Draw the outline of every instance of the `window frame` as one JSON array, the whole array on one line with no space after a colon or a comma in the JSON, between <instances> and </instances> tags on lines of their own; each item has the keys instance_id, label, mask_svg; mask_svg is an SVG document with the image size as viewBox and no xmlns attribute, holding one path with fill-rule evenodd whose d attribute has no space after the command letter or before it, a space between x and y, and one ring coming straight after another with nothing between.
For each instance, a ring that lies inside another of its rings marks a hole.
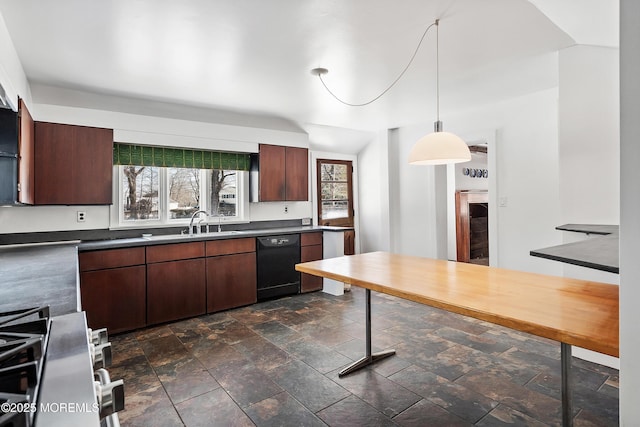
<instances>
[{"instance_id":1,"label":"window frame","mask_svg":"<svg viewBox=\"0 0 640 427\"><path fill-rule=\"evenodd\" d=\"M318 225L325 226L333 226L354 227L355 221L354 196L353 187L353 162L349 160L323 159L318 158L316 161L316 174L317 196L318 200L317 205L317 211ZM347 178L346 182L347 186L347 208L348 216L346 217L326 219L322 220L322 205L323 201L322 196L322 164L338 164L347 166Z\"/></svg>"},{"instance_id":2,"label":"window frame","mask_svg":"<svg viewBox=\"0 0 640 427\"><path fill-rule=\"evenodd\" d=\"M162 228L189 225L190 218L178 218L174 219L170 218L169 203L168 167L158 167L159 184L158 195L159 212L158 219L134 220L125 220L122 206L124 202L124 178L123 165L114 165L113 176L113 201L110 211L110 229ZM236 185L237 189L236 206L236 216L221 217L219 221L217 216L208 216L211 224L221 222L227 224L249 223L249 175L248 171L236 170ZM205 184L200 186L200 199L205 210L210 213L210 199L209 195L211 186L209 174L211 170L195 168L200 170L201 180Z\"/></svg>"}]
</instances>

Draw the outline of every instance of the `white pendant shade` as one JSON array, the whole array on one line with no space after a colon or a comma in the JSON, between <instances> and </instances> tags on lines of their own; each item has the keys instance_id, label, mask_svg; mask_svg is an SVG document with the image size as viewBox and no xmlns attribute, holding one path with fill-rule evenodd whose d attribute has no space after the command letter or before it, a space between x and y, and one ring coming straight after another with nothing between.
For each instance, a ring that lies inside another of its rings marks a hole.
<instances>
[{"instance_id":1,"label":"white pendant shade","mask_svg":"<svg viewBox=\"0 0 640 427\"><path fill-rule=\"evenodd\" d=\"M465 162L471 160L471 155L467 144L459 137L452 133L440 131L431 133L419 139L413 147L409 155L409 163L416 165L432 165L449 164Z\"/></svg>"}]
</instances>

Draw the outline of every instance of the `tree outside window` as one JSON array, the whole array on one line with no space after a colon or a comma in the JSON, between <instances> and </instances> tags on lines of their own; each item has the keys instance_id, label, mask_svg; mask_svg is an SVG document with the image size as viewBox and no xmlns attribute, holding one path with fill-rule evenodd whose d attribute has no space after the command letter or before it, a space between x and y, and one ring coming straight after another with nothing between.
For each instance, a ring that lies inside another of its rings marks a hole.
<instances>
[{"instance_id":1,"label":"tree outside window","mask_svg":"<svg viewBox=\"0 0 640 427\"><path fill-rule=\"evenodd\" d=\"M159 215L158 208L159 180L159 172L157 167L133 166L123 166L123 205L124 221L158 219Z\"/></svg>"},{"instance_id":2,"label":"tree outside window","mask_svg":"<svg viewBox=\"0 0 640 427\"><path fill-rule=\"evenodd\" d=\"M237 216L237 175L236 171L220 170L212 170L210 183L211 193L211 198L210 202L212 216Z\"/></svg>"},{"instance_id":3,"label":"tree outside window","mask_svg":"<svg viewBox=\"0 0 640 427\"><path fill-rule=\"evenodd\" d=\"M169 210L171 219L190 218L192 214L200 208L201 169L168 168L169 198Z\"/></svg>"},{"instance_id":4,"label":"tree outside window","mask_svg":"<svg viewBox=\"0 0 640 427\"><path fill-rule=\"evenodd\" d=\"M161 224L179 220L188 220L197 210L205 210L211 216L238 217L239 213L238 203L240 199L238 188L238 170L219 170L142 166L120 166L122 181L120 199L120 216L123 222L130 223L137 221L156 221Z\"/></svg>"}]
</instances>

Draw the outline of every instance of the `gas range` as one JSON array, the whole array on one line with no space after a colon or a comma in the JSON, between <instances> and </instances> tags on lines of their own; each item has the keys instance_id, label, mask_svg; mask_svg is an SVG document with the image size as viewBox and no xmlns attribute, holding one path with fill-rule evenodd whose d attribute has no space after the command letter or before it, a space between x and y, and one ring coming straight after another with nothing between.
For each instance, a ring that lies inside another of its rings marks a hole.
<instances>
[{"instance_id":1,"label":"gas range","mask_svg":"<svg viewBox=\"0 0 640 427\"><path fill-rule=\"evenodd\" d=\"M35 409L44 363L50 328L49 307L39 308L0 313L0 425L25 426L32 426L35 413Z\"/></svg>"},{"instance_id":2,"label":"gas range","mask_svg":"<svg viewBox=\"0 0 640 427\"><path fill-rule=\"evenodd\" d=\"M105 368L110 363L111 353L106 330L92 331L87 328L85 314L81 312L51 317L48 306L0 313L0 427L79 426L119 426L117 411L124 408L124 388L122 380L112 382Z\"/></svg>"}]
</instances>

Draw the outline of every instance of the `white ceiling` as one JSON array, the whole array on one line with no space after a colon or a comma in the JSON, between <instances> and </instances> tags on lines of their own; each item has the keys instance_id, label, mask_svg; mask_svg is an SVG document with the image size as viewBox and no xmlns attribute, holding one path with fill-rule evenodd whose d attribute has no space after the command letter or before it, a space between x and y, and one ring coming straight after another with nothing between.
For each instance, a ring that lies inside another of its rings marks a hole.
<instances>
[{"instance_id":1,"label":"white ceiling","mask_svg":"<svg viewBox=\"0 0 640 427\"><path fill-rule=\"evenodd\" d=\"M471 107L557 85L557 80L548 68L553 62L545 59L553 52L576 43L617 46L618 0L147 0L19 0L0 0L0 10L33 90L34 102L51 93L50 85L89 94L95 104L153 110L154 101L168 117L188 107L218 117L242 112L307 129L313 148L356 153L374 131L435 120L435 31L428 34L411 68L391 91L367 107L347 107L334 100L308 71L319 66L330 69L324 80L338 94L350 102L363 102L377 95L402 71L427 26L440 17L440 61L441 115L446 122L446 112Z\"/></svg>"}]
</instances>

